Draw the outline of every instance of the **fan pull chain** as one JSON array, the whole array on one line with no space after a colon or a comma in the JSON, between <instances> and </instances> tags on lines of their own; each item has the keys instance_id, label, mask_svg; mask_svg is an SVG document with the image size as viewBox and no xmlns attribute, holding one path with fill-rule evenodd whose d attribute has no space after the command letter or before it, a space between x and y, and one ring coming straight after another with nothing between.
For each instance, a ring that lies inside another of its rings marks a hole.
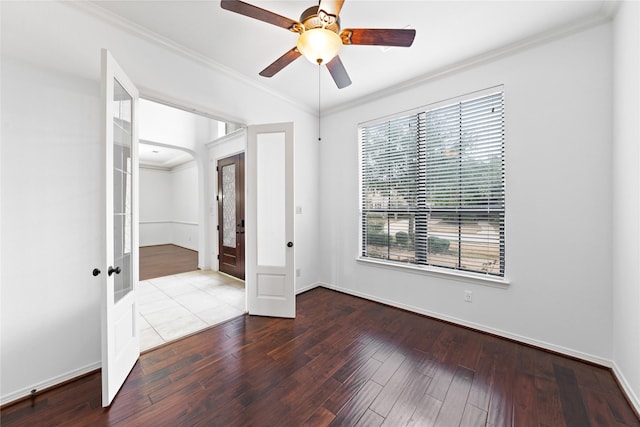
<instances>
[{"instance_id":1,"label":"fan pull chain","mask_svg":"<svg viewBox=\"0 0 640 427\"><path fill-rule=\"evenodd\" d=\"M320 63L318 63L318 140L320 143L321 139L321 117L320 113L321 109L321 80L320 78L321 74Z\"/></svg>"}]
</instances>

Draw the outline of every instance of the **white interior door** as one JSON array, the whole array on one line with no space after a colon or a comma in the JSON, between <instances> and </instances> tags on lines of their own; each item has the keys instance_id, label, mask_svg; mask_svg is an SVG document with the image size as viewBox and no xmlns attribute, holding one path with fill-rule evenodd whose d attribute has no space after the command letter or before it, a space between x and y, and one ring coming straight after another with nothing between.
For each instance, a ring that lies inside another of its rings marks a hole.
<instances>
[{"instance_id":1,"label":"white interior door","mask_svg":"<svg viewBox=\"0 0 640 427\"><path fill-rule=\"evenodd\" d=\"M138 91L107 50L102 49L102 93L104 105L104 126L103 130L105 163L105 264L107 271L102 276L101 314L102 318L102 406L109 406L137 360L140 353L137 319L136 291L138 279L138 234L137 189L138 185L137 162L137 142L136 109L138 102Z\"/></svg>"},{"instance_id":2,"label":"white interior door","mask_svg":"<svg viewBox=\"0 0 640 427\"><path fill-rule=\"evenodd\" d=\"M247 164L246 235L246 272L247 306L248 314L292 318L296 315L295 297L294 230L293 123L253 126L248 127L248 134L246 160Z\"/></svg>"}]
</instances>

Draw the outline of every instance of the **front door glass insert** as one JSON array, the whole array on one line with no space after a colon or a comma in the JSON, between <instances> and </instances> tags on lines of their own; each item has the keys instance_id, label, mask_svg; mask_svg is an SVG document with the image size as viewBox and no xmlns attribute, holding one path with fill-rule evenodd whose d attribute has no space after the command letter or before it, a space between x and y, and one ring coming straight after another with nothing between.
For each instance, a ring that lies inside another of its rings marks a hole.
<instances>
[{"instance_id":1,"label":"front door glass insert","mask_svg":"<svg viewBox=\"0 0 640 427\"><path fill-rule=\"evenodd\" d=\"M223 166L222 170L223 212L223 245L229 247L236 247L236 168L234 163L229 165Z\"/></svg>"}]
</instances>

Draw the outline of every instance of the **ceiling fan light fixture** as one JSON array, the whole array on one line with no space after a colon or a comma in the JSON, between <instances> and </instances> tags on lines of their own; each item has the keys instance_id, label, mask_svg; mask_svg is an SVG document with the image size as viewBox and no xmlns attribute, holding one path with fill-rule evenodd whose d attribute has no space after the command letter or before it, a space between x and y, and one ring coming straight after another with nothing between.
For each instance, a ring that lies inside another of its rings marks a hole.
<instances>
[{"instance_id":1,"label":"ceiling fan light fixture","mask_svg":"<svg viewBox=\"0 0 640 427\"><path fill-rule=\"evenodd\" d=\"M323 28L315 28L304 31L298 38L297 43L297 50L301 53L311 62L315 64L326 64L338 54L342 46L342 40L338 34L330 30Z\"/></svg>"}]
</instances>

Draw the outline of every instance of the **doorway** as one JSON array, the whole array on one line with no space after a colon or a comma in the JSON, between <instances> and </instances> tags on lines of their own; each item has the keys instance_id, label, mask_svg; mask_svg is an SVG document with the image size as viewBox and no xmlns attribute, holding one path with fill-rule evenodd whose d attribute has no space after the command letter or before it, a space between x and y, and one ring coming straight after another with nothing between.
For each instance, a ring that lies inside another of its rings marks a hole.
<instances>
[{"instance_id":1,"label":"doorway","mask_svg":"<svg viewBox=\"0 0 640 427\"><path fill-rule=\"evenodd\" d=\"M219 271L242 280L245 279L245 176L244 152L219 160L217 164L218 181L218 191L217 195L219 223L217 227L219 231L218 235Z\"/></svg>"},{"instance_id":2,"label":"doorway","mask_svg":"<svg viewBox=\"0 0 640 427\"><path fill-rule=\"evenodd\" d=\"M216 166L207 162L207 144L226 134L229 127L227 123L177 108L147 100L141 100L140 129L140 156L139 169L141 173L139 198L140 204L140 239L141 247L138 317L141 350L145 351L243 314L245 310L244 282L212 270L204 255L215 242L208 243L209 210L211 194L208 178Z\"/></svg>"}]
</instances>

